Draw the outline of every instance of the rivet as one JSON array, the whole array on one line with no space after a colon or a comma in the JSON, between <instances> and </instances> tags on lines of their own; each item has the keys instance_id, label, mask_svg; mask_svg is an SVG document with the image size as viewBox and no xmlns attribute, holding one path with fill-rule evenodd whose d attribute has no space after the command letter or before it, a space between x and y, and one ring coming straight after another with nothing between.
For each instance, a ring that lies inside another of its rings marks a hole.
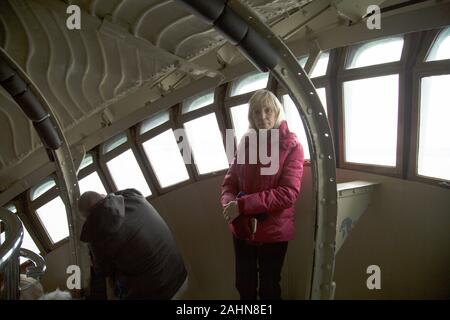
<instances>
[{"instance_id":1,"label":"rivet","mask_svg":"<svg viewBox=\"0 0 450 320\"><path fill-rule=\"evenodd\" d=\"M334 182L334 178L329 178L329 180L330 182Z\"/></svg>"},{"instance_id":2,"label":"rivet","mask_svg":"<svg viewBox=\"0 0 450 320\"><path fill-rule=\"evenodd\" d=\"M320 154L319 157L319 158L323 159L324 158L324 154Z\"/></svg>"},{"instance_id":3,"label":"rivet","mask_svg":"<svg viewBox=\"0 0 450 320\"><path fill-rule=\"evenodd\" d=\"M314 95L314 92L310 92L310 95Z\"/></svg>"},{"instance_id":4,"label":"rivet","mask_svg":"<svg viewBox=\"0 0 450 320\"><path fill-rule=\"evenodd\" d=\"M323 135L328 138L330 136L328 135L330 134L326 133Z\"/></svg>"},{"instance_id":5,"label":"rivet","mask_svg":"<svg viewBox=\"0 0 450 320\"><path fill-rule=\"evenodd\" d=\"M329 154L328 159L332 160L333 159L331 155L330 156Z\"/></svg>"},{"instance_id":6,"label":"rivet","mask_svg":"<svg viewBox=\"0 0 450 320\"><path fill-rule=\"evenodd\" d=\"M287 75L287 71L286 68L282 68L281 71L282 75L285 76Z\"/></svg>"},{"instance_id":7,"label":"rivet","mask_svg":"<svg viewBox=\"0 0 450 320\"><path fill-rule=\"evenodd\" d=\"M321 116L324 114L321 112L319 112L318 115Z\"/></svg>"},{"instance_id":8,"label":"rivet","mask_svg":"<svg viewBox=\"0 0 450 320\"><path fill-rule=\"evenodd\" d=\"M325 204L326 202L326 198L322 198L321 201L322 204Z\"/></svg>"},{"instance_id":9,"label":"rivet","mask_svg":"<svg viewBox=\"0 0 450 320\"><path fill-rule=\"evenodd\" d=\"M308 114L312 114L313 110L312 112L312 108L308 108L307 111Z\"/></svg>"},{"instance_id":10,"label":"rivet","mask_svg":"<svg viewBox=\"0 0 450 320\"><path fill-rule=\"evenodd\" d=\"M300 72L298 72L298 75L301 76L303 74Z\"/></svg>"}]
</instances>

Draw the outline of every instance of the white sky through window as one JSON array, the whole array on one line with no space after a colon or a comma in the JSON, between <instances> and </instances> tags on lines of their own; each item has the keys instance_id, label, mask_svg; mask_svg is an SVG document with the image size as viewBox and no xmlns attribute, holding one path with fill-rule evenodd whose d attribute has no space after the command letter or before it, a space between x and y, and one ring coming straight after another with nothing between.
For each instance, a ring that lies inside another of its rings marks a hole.
<instances>
[{"instance_id":1,"label":"white sky through window","mask_svg":"<svg viewBox=\"0 0 450 320\"><path fill-rule=\"evenodd\" d=\"M151 191L146 181L134 155L131 149L127 150L111 160L107 162L107 166L116 185L119 190L133 188L141 192L145 196L151 195Z\"/></svg>"},{"instance_id":2,"label":"white sky through window","mask_svg":"<svg viewBox=\"0 0 450 320\"><path fill-rule=\"evenodd\" d=\"M79 181L80 194L82 194L87 191L94 191L101 194L105 194L106 195L107 193L99 176L97 172L92 172L92 173L83 178Z\"/></svg>"},{"instance_id":3,"label":"white sky through window","mask_svg":"<svg viewBox=\"0 0 450 320\"><path fill-rule=\"evenodd\" d=\"M56 186L54 179L49 177L50 178L47 178L31 190L31 199L32 201L36 199L48 191L55 186Z\"/></svg>"},{"instance_id":4,"label":"white sky through window","mask_svg":"<svg viewBox=\"0 0 450 320\"><path fill-rule=\"evenodd\" d=\"M211 92L202 93L201 95L197 95L188 99L183 103L182 112L183 114L186 113L196 110L209 105L213 103L214 101L214 91L209 91Z\"/></svg>"},{"instance_id":5,"label":"white sky through window","mask_svg":"<svg viewBox=\"0 0 450 320\"><path fill-rule=\"evenodd\" d=\"M231 96L234 96L243 94L261 89L267 88L269 73L256 73L242 78L238 80L234 81L232 85Z\"/></svg>"},{"instance_id":6,"label":"white sky through window","mask_svg":"<svg viewBox=\"0 0 450 320\"><path fill-rule=\"evenodd\" d=\"M66 212L64 204L59 196L44 205L36 210L37 215L47 231L53 244L69 236L69 232Z\"/></svg>"},{"instance_id":7,"label":"white sky through window","mask_svg":"<svg viewBox=\"0 0 450 320\"><path fill-rule=\"evenodd\" d=\"M297 136L303 148L304 154L304 158L308 160L310 159L309 146L304 126L297 108L294 103L290 96L287 94L283 96L283 102L285 115L290 131L294 132Z\"/></svg>"},{"instance_id":8,"label":"white sky through window","mask_svg":"<svg viewBox=\"0 0 450 320\"><path fill-rule=\"evenodd\" d=\"M249 105L248 103L236 106L230 108L231 115L233 126L234 131L235 129L236 140L238 144L245 133L246 133L249 127L248 115Z\"/></svg>"},{"instance_id":9,"label":"white sky through window","mask_svg":"<svg viewBox=\"0 0 450 320\"><path fill-rule=\"evenodd\" d=\"M421 80L420 121L418 161L418 175L427 176L441 179L450 180L450 132L449 128L450 114L450 75L442 75L436 76L426 77Z\"/></svg>"},{"instance_id":10,"label":"white sky through window","mask_svg":"<svg viewBox=\"0 0 450 320\"><path fill-rule=\"evenodd\" d=\"M142 134L151 130L163 124L168 121L169 121L170 117L170 115L168 111L164 111L157 114L142 122L140 126L140 134Z\"/></svg>"},{"instance_id":11,"label":"white sky through window","mask_svg":"<svg viewBox=\"0 0 450 320\"><path fill-rule=\"evenodd\" d=\"M434 61L441 60L450 59L450 27L447 27L447 28L440 32L440 33L436 39L428 55L426 61Z\"/></svg>"},{"instance_id":12,"label":"white sky through window","mask_svg":"<svg viewBox=\"0 0 450 320\"><path fill-rule=\"evenodd\" d=\"M143 143L143 147L161 187L167 187L189 179L189 176L177 143L176 138L172 129L170 129L162 133Z\"/></svg>"},{"instance_id":13,"label":"white sky through window","mask_svg":"<svg viewBox=\"0 0 450 320\"><path fill-rule=\"evenodd\" d=\"M393 38L387 38L373 41L354 48L351 52L347 67L349 69L353 68L357 68L386 63L398 61L400 60L402 54L404 39L403 41L403 37L397 37Z\"/></svg>"},{"instance_id":14,"label":"white sky through window","mask_svg":"<svg viewBox=\"0 0 450 320\"><path fill-rule=\"evenodd\" d=\"M222 137L215 114L212 113L190 121L189 121L184 124L189 143L191 147L195 164L200 174L203 174L228 168L228 161L223 143Z\"/></svg>"},{"instance_id":15,"label":"white sky through window","mask_svg":"<svg viewBox=\"0 0 450 320\"><path fill-rule=\"evenodd\" d=\"M398 107L399 76L397 74L385 76L344 82L344 115L345 149L345 158L347 162L389 166L395 167L396 163L397 137Z\"/></svg>"}]
</instances>

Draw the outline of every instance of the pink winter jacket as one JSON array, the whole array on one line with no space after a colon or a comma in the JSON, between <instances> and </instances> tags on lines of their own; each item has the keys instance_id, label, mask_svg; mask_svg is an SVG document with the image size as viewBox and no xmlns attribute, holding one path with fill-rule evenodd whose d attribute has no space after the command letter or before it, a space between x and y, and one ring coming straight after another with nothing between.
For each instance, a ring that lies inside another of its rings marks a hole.
<instances>
[{"instance_id":1,"label":"pink winter jacket","mask_svg":"<svg viewBox=\"0 0 450 320\"><path fill-rule=\"evenodd\" d=\"M236 164L236 156L223 181L220 200L223 207L231 201L237 200L240 215L229 227L234 236L240 239L263 243L285 241L294 239L294 206L299 195L303 171L304 157L303 148L295 134L289 131L286 121L282 121L279 128L279 168L275 175L262 175L260 170L262 166L259 161L255 164ZM262 217L258 220L256 233L250 236L250 221L251 217ZM248 147L248 142L245 146L247 153ZM237 197L240 192L242 196Z\"/></svg>"}]
</instances>

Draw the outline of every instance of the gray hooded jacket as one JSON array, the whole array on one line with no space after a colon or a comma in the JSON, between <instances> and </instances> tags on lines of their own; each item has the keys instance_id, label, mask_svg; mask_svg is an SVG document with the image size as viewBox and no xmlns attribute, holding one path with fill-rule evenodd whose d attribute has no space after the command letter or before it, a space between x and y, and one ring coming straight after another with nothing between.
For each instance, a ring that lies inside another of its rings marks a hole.
<instances>
[{"instance_id":1,"label":"gray hooded jacket","mask_svg":"<svg viewBox=\"0 0 450 320\"><path fill-rule=\"evenodd\" d=\"M82 228L81 241L89 243L94 262L94 268L105 276L110 277L120 284L123 299L170 299L181 286L186 278L187 274L183 261L170 230L162 218L140 192L134 189L128 189L107 195L105 199L94 207Z\"/></svg>"}]
</instances>

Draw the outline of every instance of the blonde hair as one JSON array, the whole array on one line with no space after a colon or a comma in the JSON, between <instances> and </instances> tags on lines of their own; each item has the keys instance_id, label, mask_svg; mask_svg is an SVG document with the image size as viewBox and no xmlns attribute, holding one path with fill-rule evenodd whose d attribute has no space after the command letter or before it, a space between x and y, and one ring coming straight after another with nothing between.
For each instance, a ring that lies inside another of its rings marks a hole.
<instances>
[{"instance_id":1,"label":"blonde hair","mask_svg":"<svg viewBox=\"0 0 450 320\"><path fill-rule=\"evenodd\" d=\"M249 129L257 129L253 117L253 113L256 108L262 105L271 107L275 114L275 121L274 128L278 128L283 120L285 120L283 108L279 100L271 91L263 89L264 90L259 90L255 92L252 96L249 101L249 108L248 113Z\"/></svg>"}]
</instances>

